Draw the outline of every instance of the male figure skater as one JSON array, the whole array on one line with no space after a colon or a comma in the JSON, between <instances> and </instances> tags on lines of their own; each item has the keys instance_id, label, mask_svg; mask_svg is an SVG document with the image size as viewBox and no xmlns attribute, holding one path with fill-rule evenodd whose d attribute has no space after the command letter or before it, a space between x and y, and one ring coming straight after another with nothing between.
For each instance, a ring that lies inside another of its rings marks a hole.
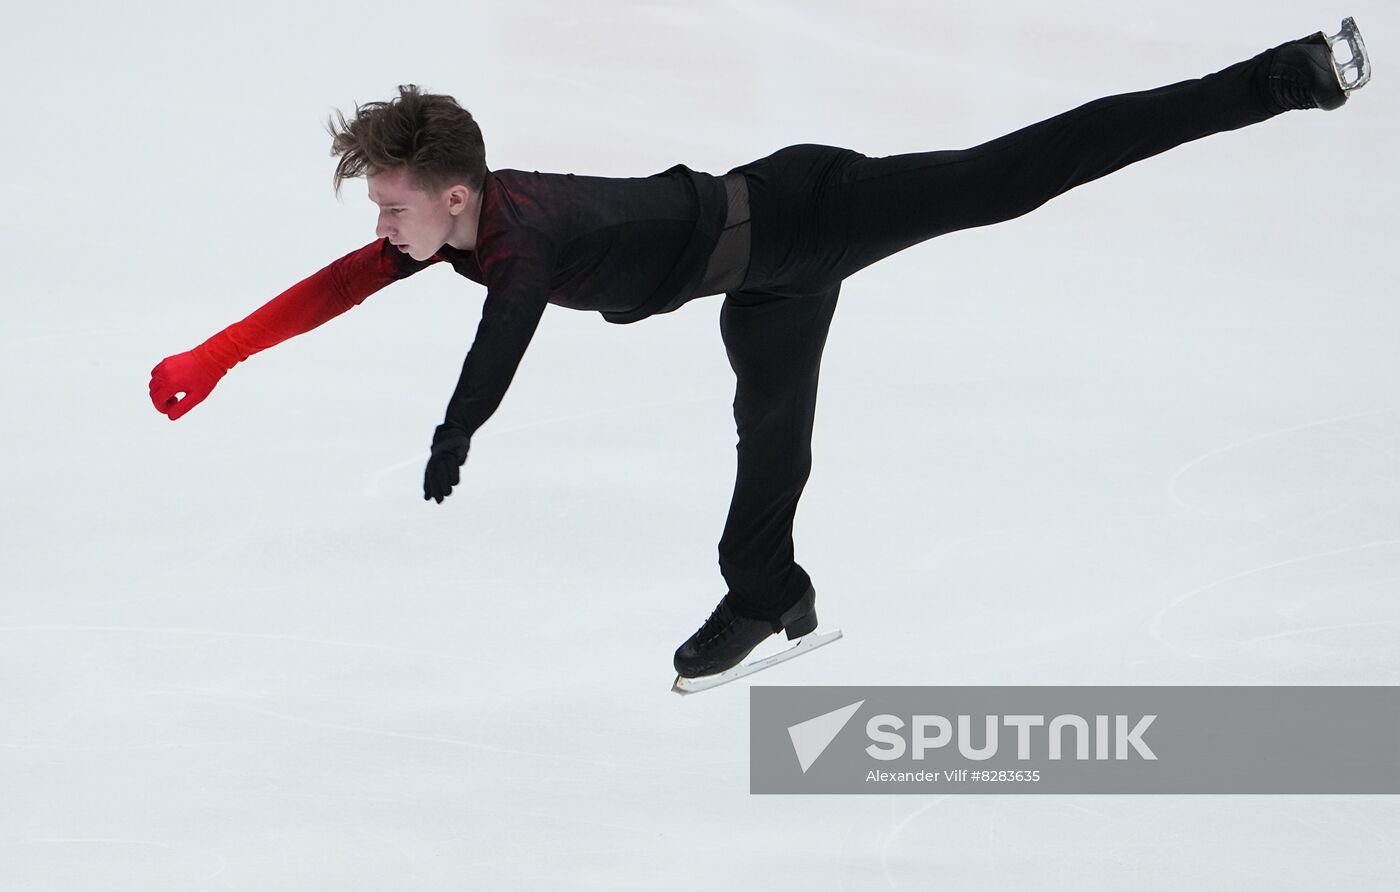
<instances>
[{"instance_id":1,"label":"male figure skater","mask_svg":"<svg viewBox=\"0 0 1400 892\"><path fill-rule=\"evenodd\" d=\"M1352 19L1331 39L1319 31L1208 75L1151 90L1105 97L973 148L871 157L846 148L809 144L789 146L717 177L679 165L649 177L614 178L488 169L479 125L451 96L426 94L409 84L395 100L358 106L354 122L328 123L338 164L333 184L363 174L379 211L375 241L340 258L191 350L163 359L151 372L150 395L156 409L175 421L201 402L229 369L250 355L324 323L385 286L441 260L488 289L478 329L441 423L434 430L424 478L424 498L441 502L457 484L474 432L497 410L547 304L600 312L611 323L632 323L703 296L723 294L719 327L736 380L737 477L717 554L728 592L700 629L677 649L673 663L682 680L742 671L741 661L771 633L799 640L816 628L814 583L794 558L793 520L808 475L820 358L843 279L879 260L941 234L1017 218L1070 189L1192 140L1262 122L1288 110L1339 108L1369 77L1369 65ZM1344 64L1332 52L1344 41L1353 52Z\"/></svg>"}]
</instances>

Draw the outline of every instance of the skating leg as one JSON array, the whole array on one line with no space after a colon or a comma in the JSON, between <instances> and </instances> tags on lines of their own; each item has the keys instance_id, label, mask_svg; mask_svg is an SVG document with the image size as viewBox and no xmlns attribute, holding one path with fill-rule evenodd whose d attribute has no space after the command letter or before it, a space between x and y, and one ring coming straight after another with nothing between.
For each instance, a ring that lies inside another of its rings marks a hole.
<instances>
[{"instance_id":1,"label":"skating leg","mask_svg":"<svg viewBox=\"0 0 1400 892\"><path fill-rule=\"evenodd\" d=\"M772 619L794 602L812 583L805 570L795 562L792 530L797 505L811 471L811 448L820 361L840 289L839 283L818 294L779 297L741 293L727 295L720 314L721 332L736 379L734 410L738 437L736 482L725 527L719 546L719 566L737 609Z\"/></svg>"}]
</instances>

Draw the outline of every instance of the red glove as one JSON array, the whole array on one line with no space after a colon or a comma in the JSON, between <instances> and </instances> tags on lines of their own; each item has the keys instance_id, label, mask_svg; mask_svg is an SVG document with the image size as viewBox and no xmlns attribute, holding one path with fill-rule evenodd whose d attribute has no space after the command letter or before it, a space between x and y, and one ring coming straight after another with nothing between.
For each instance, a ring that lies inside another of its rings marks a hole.
<instances>
[{"instance_id":1,"label":"red glove","mask_svg":"<svg viewBox=\"0 0 1400 892\"><path fill-rule=\"evenodd\" d=\"M177 420L206 398L212 391L219 380L226 374L226 370L210 359L202 358L197 349L164 358L151 372L150 393L153 404L157 410L168 416L170 420Z\"/></svg>"},{"instance_id":2,"label":"red glove","mask_svg":"<svg viewBox=\"0 0 1400 892\"><path fill-rule=\"evenodd\" d=\"M206 398L227 370L255 353L310 330L360 304L367 297L392 282L441 259L436 254L428 261L411 261L385 238L381 238L336 260L313 275L292 286L238 323L234 323L190 351L165 358L151 372L150 393L154 408L176 421Z\"/></svg>"}]
</instances>

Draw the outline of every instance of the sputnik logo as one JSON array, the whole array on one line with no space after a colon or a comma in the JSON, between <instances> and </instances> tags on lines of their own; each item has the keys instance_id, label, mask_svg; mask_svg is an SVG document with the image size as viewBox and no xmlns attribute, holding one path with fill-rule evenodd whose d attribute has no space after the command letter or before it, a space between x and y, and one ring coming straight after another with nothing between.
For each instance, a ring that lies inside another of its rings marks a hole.
<instances>
[{"instance_id":1,"label":"sputnik logo","mask_svg":"<svg viewBox=\"0 0 1400 892\"><path fill-rule=\"evenodd\" d=\"M787 729L796 755L803 773L815 762L849 721L863 703L864 699L791 726Z\"/></svg>"}]
</instances>

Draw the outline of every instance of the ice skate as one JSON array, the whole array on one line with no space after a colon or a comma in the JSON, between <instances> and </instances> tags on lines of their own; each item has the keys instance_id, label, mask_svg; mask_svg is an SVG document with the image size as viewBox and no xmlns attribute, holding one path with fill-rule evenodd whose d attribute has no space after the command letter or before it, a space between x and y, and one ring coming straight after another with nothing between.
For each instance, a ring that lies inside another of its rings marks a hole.
<instances>
[{"instance_id":1,"label":"ice skate","mask_svg":"<svg viewBox=\"0 0 1400 892\"><path fill-rule=\"evenodd\" d=\"M730 595L726 594L707 620L675 653L674 666L678 674L672 689L677 694L687 694L717 686L789 660L840 638L840 629L825 633L816 632L817 620L814 606L815 591L810 585L805 594L776 620L753 618L734 612ZM780 631L796 643L785 651L746 663L744 659L763 641Z\"/></svg>"},{"instance_id":2,"label":"ice skate","mask_svg":"<svg viewBox=\"0 0 1400 892\"><path fill-rule=\"evenodd\" d=\"M1371 67L1364 43L1354 19L1348 16L1343 20L1338 34L1329 36L1319 31L1305 38L1277 47L1267 79L1274 102L1283 110L1318 109L1333 110L1345 104L1351 92L1364 86L1371 78ZM1340 61L1335 52L1344 42L1348 48L1348 59Z\"/></svg>"}]
</instances>

